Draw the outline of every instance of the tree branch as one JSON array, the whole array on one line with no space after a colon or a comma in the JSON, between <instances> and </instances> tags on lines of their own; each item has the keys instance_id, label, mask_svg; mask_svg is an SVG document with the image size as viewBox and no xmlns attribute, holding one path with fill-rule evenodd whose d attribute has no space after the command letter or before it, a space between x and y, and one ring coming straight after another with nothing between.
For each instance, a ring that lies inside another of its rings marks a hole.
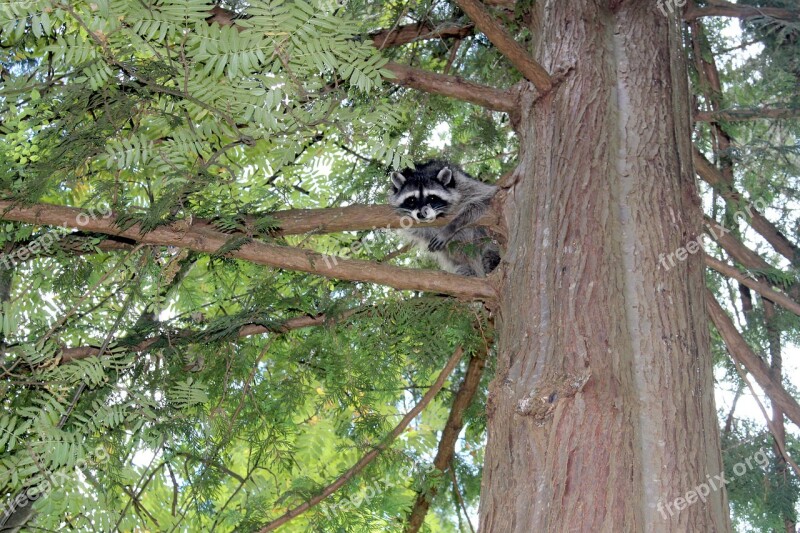
<instances>
[{"instance_id":1,"label":"tree branch","mask_svg":"<svg viewBox=\"0 0 800 533\"><path fill-rule=\"evenodd\" d=\"M345 231L362 231L366 230L408 228L410 223L421 225L407 217L401 218L394 209L386 205L368 205L359 204L343 207L320 209L308 209L300 210L296 209L277 211L268 215L276 220L278 227L269 234L275 236L280 236L313 233L314 234L335 233ZM499 223L497 216L488 212L477 224L484 226L495 226ZM257 217L247 216L245 220L248 231L256 232ZM426 225L435 227L447 224L447 218L442 218ZM205 221L194 220L193 225L206 224L213 230L213 225Z\"/></svg>"},{"instance_id":2,"label":"tree branch","mask_svg":"<svg viewBox=\"0 0 800 533\"><path fill-rule=\"evenodd\" d=\"M474 24L461 25L454 22L445 22L435 26L428 21L399 26L395 28L377 30L369 34L376 48L381 49L399 46L420 40L440 38L441 39L447 38L462 39L473 33L474 29Z\"/></svg>"},{"instance_id":3,"label":"tree branch","mask_svg":"<svg viewBox=\"0 0 800 533\"><path fill-rule=\"evenodd\" d=\"M347 231L365 231L370 230L408 228L410 223L415 226L436 227L443 226L448 222L448 218L439 218L429 223L421 223L399 216L393 208L387 205L376 205L357 204L349 206L332 208L281 210L263 215L274 221L275 227L269 230L268 236L277 237L290 235L335 233ZM262 217L247 214L243 219L243 229L225 235L259 235L259 223ZM107 251L131 249L136 239L122 239L110 237L102 248ZM35 204L46 209L56 208L64 215L64 219L74 221L83 211L77 208L57 206L50 204ZM191 227L217 232L213 220L194 218ZM494 228L499 222L497 215L489 211L475 224ZM3 211L10 206L16 206L13 202L0 200L0 219L4 218ZM81 234L71 234L63 240L72 239ZM65 248L73 249L76 245L70 242ZM66 227L74 227L74 224L66 226L62 224L49 224ZM90 231L87 225L79 225L86 231Z\"/></svg>"},{"instance_id":4,"label":"tree branch","mask_svg":"<svg viewBox=\"0 0 800 533\"><path fill-rule=\"evenodd\" d=\"M757 292L763 297L775 303L800 316L800 305L788 296L773 289L767 283L752 278L741 272L736 268L714 258L704 253L704 259L707 266L728 277L735 279L743 285Z\"/></svg>"},{"instance_id":5,"label":"tree branch","mask_svg":"<svg viewBox=\"0 0 800 533\"><path fill-rule=\"evenodd\" d=\"M529 52L513 38L503 26L488 12L483 4L477 0L456 0L457 5L463 9L476 26L519 71L527 79L532 82L541 94L548 93L552 88L552 80L546 70L533 60Z\"/></svg>"},{"instance_id":6,"label":"tree branch","mask_svg":"<svg viewBox=\"0 0 800 533\"><path fill-rule=\"evenodd\" d=\"M757 210L749 205L747 211L750 216L748 224L761 235L782 255L791 262L793 266L800 267L800 249L786 237L768 220ZM693 160L696 172L699 176L721 194L725 200L729 202L736 208L746 201L734 187L695 147L693 153Z\"/></svg>"},{"instance_id":7,"label":"tree branch","mask_svg":"<svg viewBox=\"0 0 800 533\"><path fill-rule=\"evenodd\" d=\"M722 337L733 359L740 364L751 374L773 403L779 406L789 419L800 428L800 404L784 389L782 384L773 380L768 365L755 354L747 343L742 337L728 315L722 308L710 290L706 289L706 309L712 321Z\"/></svg>"},{"instance_id":8,"label":"tree branch","mask_svg":"<svg viewBox=\"0 0 800 533\"><path fill-rule=\"evenodd\" d=\"M469 82L457 77L439 74L391 62L383 67L393 72L396 78L385 78L388 82L454 98L502 112L511 112L517 108L515 100L511 93ZM435 27L427 21L395 28L379 30L369 35L376 48L381 49L406 44L417 40L439 38L463 38L473 32L474 25L441 24ZM209 23L216 22L222 25L233 25L242 32L244 27L235 25L235 13L216 6L210 11L211 16L206 19Z\"/></svg>"},{"instance_id":9,"label":"tree branch","mask_svg":"<svg viewBox=\"0 0 800 533\"><path fill-rule=\"evenodd\" d=\"M497 293L486 279L460 276L438 271L425 271L363 261L335 257L297 248L251 241L229 252L226 256L272 267L315 274L330 278L377 283L403 290L417 290L442 293L465 299L494 300ZM94 217L79 225L76 217L83 212L73 208L43 204L36 204L32 206L16 206L10 201L0 201L1 219L35 224L77 228L92 232L125 237L142 244L175 246L205 253L215 253L228 243L232 236L206 227L189 225L185 222L179 222L157 228L144 234L138 223L124 230L117 226L115 217L104 218Z\"/></svg>"},{"instance_id":10,"label":"tree branch","mask_svg":"<svg viewBox=\"0 0 800 533\"><path fill-rule=\"evenodd\" d=\"M746 19L761 17L769 17L794 22L800 21L800 10L764 7L757 7L735 4L722 0L714 0L704 7L699 7L693 4L684 12L683 20L690 21L702 17L716 16Z\"/></svg>"},{"instance_id":11,"label":"tree branch","mask_svg":"<svg viewBox=\"0 0 800 533\"><path fill-rule=\"evenodd\" d=\"M774 442L777 448L778 455L794 469L796 475L800 476L800 468L787 452L784 441L781 437L781 432L774 422L768 414L765 407L756 393L754 388L739 364L735 364L736 369L742 380L748 387L764 418L765 422L773 436ZM780 413L782 422L783 414ZM773 405L773 408L777 408L777 405Z\"/></svg>"},{"instance_id":12,"label":"tree branch","mask_svg":"<svg viewBox=\"0 0 800 533\"><path fill-rule=\"evenodd\" d=\"M449 416L444 428L433 464L436 469L443 472L451 467L451 463L455 453L455 445L464 423L464 413L472 402L477 391L483 374L486 353L475 354L470 360L467 370L452 405ZM436 493L435 487L431 487L427 493L422 492L417 495L414 505L409 515L408 522L405 529L405 533L417 533L423 524L431 502Z\"/></svg>"},{"instance_id":13,"label":"tree branch","mask_svg":"<svg viewBox=\"0 0 800 533\"><path fill-rule=\"evenodd\" d=\"M273 530L307 511L338 490L349 480L359 473L396 439L419 413L425 408L441 389L444 383L463 355L463 348L459 346L448 361L436 380L418 403L405 415L401 421L380 444L363 456L357 463L324 489L317 496L287 512L277 519L269 523L259 530L259 533L265 533Z\"/></svg>"},{"instance_id":14,"label":"tree branch","mask_svg":"<svg viewBox=\"0 0 800 533\"><path fill-rule=\"evenodd\" d=\"M320 314L313 316L301 316L285 320L273 326L267 326L255 324L249 324L241 327L237 333L239 338L267 333L284 333L294 330L303 328L323 325L329 322L332 318L325 314ZM186 339L194 338L204 333L203 331L181 330L171 334L157 335L149 337L126 348L130 352L137 353L147 351L160 342L166 341L176 343ZM65 348L61 351L59 364L67 364L77 360L99 355L101 351L99 347L91 346L78 346L80 347ZM357 309L343 311L335 320L342 320L348 318L358 311Z\"/></svg>"},{"instance_id":15,"label":"tree branch","mask_svg":"<svg viewBox=\"0 0 800 533\"><path fill-rule=\"evenodd\" d=\"M241 484L245 483L246 481L244 477L225 466L225 465L206 458L200 457L184 451L175 451L175 455L183 457L187 459L199 462L203 464L207 467L212 467L226 474L236 480Z\"/></svg>"},{"instance_id":16,"label":"tree branch","mask_svg":"<svg viewBox=\"0 0 800 533\"><path fill-rule=\"evenodd\" d=\"M707 231L711 236L735 261L752 270L768 270L774 268L760 256L745 246L737 239L725 232L724 226L723 226L707 216L704 216L704 223Z\"/></svg>"},{"instance_id":17,"label":"tree branch","mask_svg":"<svg viewBox=\"0 0 800 533\"><path fill-rule=\"evenodd\" d=\"M389 82L431 93L454 98L494 110L510 113L518 109L517 98L511 91L497 89L470 82L456 76L440 74L391 62L383 67L391 71L397 77L385 79Z\"/></svg>"},{"instance_id":18,"label":"tree branch","mask_svg":"<svg viewBox=\"0 0 800 533\"><path fill-rule=\"evenodd\" d=\"M697 112L693 118L695 122L736 121L746 121L764 119L800 118L800 108L761 107L763 108L737 109L733 109L717 111L711 111Z\"/></svg>"},{"instance_id":19,"label":"tree branch","mask_svg":"<svg viewBox=\"0 0 800 533\"><path fill-rule=\"evenodd\" d=\"M754 271L763 271L767 272L777 270L759 255L748 248L744 245L735 237L727 233L724 227L709 217L705 216L704 221L705 226L708 233L717 243L724 250L737 262L749 270ZM794 301L800 301L800 284L796 283L792 283L786 288L786 292ZM760 279L766 279L762 276L759 276Z\"/></svg>"},{"instance_id":20,"label":"tree branch","mask_svg":"<svg viewBox=\"0 0 800 533\"><path fill-rule=\"evenodd\" d=\"M463 25L453 21L445 21L434 26L430 21L417 22L388 29L382 29L370 32L369 37L373 42L376 48L381 49L399 46L420 40L452 38L461 39L473 33L474 25L470 24ZM245 31L245 27L236 24L237 14L231 11L215 5L209 12L210 16L206 18L206 22L210 24L215 22L223 26L235 26L238 31ZM249 18L244 15L244 19Z\"/></svg>"}]
</instances>

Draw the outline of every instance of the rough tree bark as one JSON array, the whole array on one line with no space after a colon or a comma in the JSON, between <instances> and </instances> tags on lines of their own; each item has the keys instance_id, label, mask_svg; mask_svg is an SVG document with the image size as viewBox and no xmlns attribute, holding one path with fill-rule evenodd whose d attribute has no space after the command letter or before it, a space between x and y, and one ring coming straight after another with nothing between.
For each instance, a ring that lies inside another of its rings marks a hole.
<instances>
[{"instance_id":1,"label":"rough tree bark","mask_svg":"<svg viewBox=\"0 0 800 533\"><path fill-rule=\"evenodd\" d=\"M522 93L519 125L520 167L504 204L508 238L499 309L499 351L496 377L490 388L488 435L480 508L482 533L578 531L730 531L725 490L712 491L702 502L675 501L722 471L717 419L713 401L712 365L704 307L703 257L696 253L666 269L658 256L672 253L701 235L702 223L692 167L689 98L677 16L664 17L653 2L586 0L536 2L532 34L538 37L534 59L549 72L567 72L550 93L537 97L534 88Z\"/></svg>"}]
</instances>

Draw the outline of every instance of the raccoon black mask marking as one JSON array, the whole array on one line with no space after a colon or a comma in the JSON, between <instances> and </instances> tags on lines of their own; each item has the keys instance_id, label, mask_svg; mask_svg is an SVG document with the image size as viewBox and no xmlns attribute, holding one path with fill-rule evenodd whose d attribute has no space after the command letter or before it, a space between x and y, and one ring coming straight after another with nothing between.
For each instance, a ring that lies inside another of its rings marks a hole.
<instances>
[{"instance_id":1,"label":"raccoon black mask marking","mask_svg":"<svg viewBox=\"0 0 800 533\"><path fill-rule=\"evenodd\" d=\"M484 277L500 263L499 248L485 228L470 226L485 213L497 188L473 178L456 166L442 161L430 161L415 168L391 173L392 186L389 196L389 204L402 214L410 216L420 222L431 222L441 215L450 217L449 224L440 228L416 227L401 231L419 247L433 253L443 269L457 274Z\"/></svg>"}]
</instances>

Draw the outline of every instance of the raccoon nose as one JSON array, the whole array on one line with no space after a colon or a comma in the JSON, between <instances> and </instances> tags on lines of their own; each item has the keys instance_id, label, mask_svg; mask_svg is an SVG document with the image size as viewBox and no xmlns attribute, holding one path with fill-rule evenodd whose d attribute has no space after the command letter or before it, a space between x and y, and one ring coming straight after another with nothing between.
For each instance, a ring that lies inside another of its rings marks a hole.
<instances>
[{"instance_id":1,"label":"raccoon nose","mask_svg":"<svg viewBox=\"0 0 800 533\"><path fill-rule=\"evenodd\" d=\"M422 219L425 220L431 220L435 219L436 215L436 213L434 209L429 206L426 205L421 209L420 214Z\"/></svg>"}]
</instances>

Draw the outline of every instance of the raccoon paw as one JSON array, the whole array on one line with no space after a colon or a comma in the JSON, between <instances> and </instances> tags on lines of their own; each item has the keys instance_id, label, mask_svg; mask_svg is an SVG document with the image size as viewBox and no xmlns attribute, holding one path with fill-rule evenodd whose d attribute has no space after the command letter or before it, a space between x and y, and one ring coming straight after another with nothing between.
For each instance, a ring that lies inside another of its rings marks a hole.
<instances>
[{"instance_id":1,"label":"raccoon paw","mask_svg":"<svg viewBox=\"0 0 800 533\"><path fill-rule=\"evenodd\" d=\"M430 252L434 252L442 250L447 244L450 240L440 235L436 235L429 241L428 249Z\"/></svg>"},{"instance_id":2,"label":"raccoon paw","mask_svg":"<svg viewBox=\"0 0 800 533\"><path fill-rule=\"evenodd\" d=\"M465 265L461 265L456 268L455 273L459 275L473 277L479 276L476 272L472 267Z\"/></svg>"}]
</instances>

